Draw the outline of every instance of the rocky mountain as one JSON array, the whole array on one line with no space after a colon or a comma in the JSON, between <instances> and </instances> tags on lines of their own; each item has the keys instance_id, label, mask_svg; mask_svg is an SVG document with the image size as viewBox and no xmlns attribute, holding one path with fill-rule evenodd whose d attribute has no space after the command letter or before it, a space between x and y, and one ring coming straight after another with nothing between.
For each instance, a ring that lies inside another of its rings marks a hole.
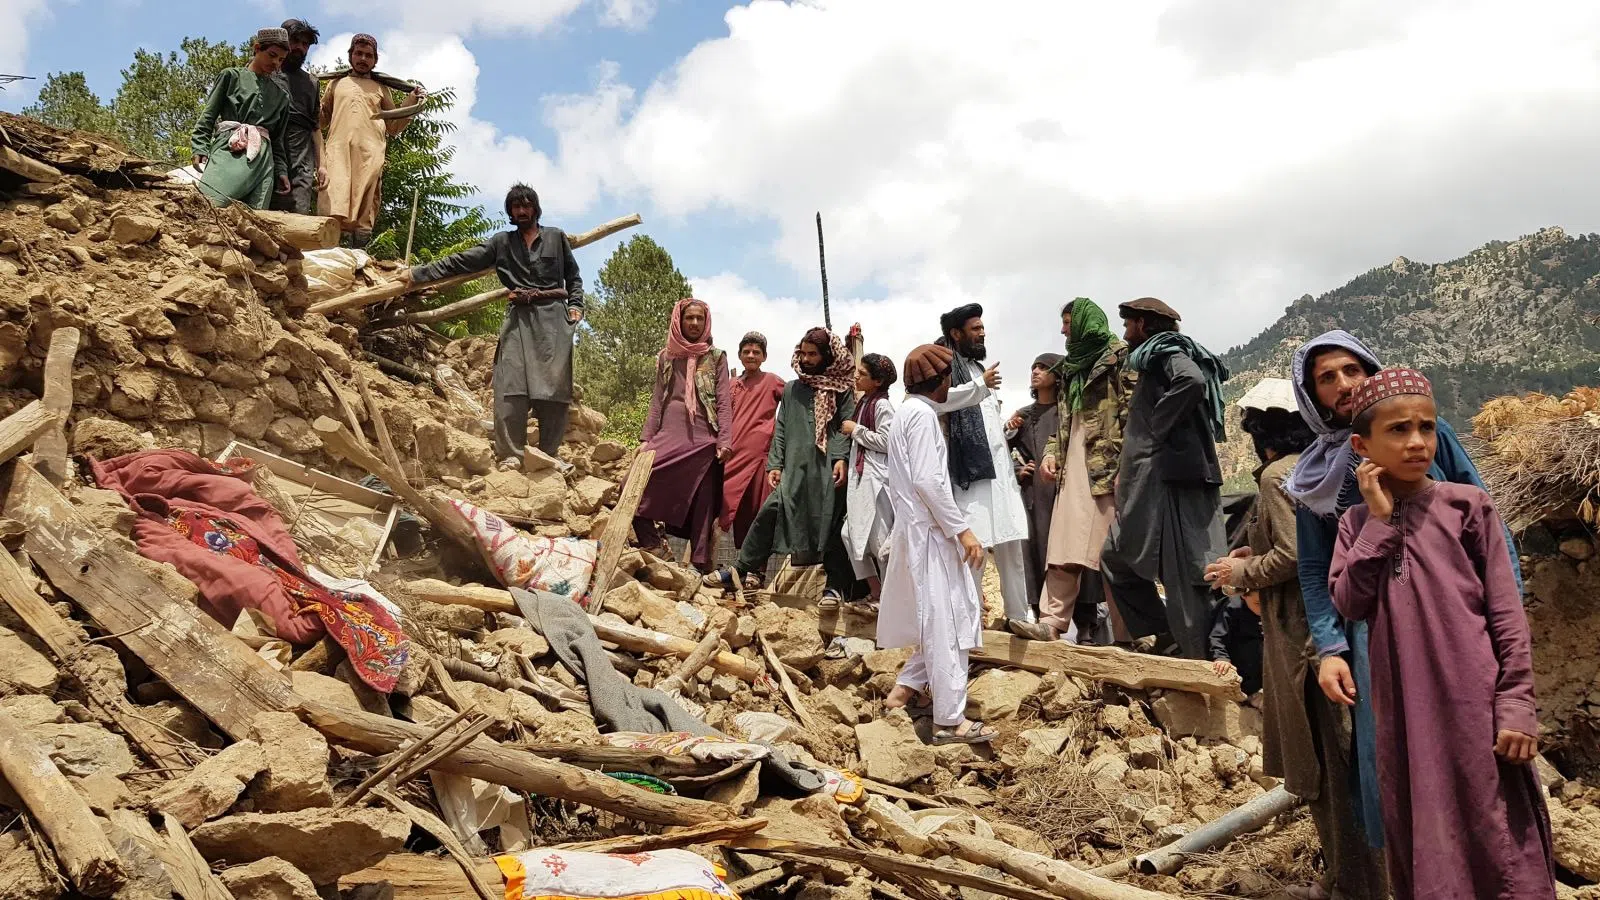
<instances>
[{"instance_id":1,"label":"rocky mountain","mask_svg":"<svg viewBox=\"0 0 1600 900\"><path fill-rule=\"evenodd\" d=\"M1433 381L1442 414L1462 431L1470 429L1469 421L1487 399L1503 394L1538 391L1560 394L1575 386L1600 381L1600 234L1570 236L1553 226L1511 242L1495 241L1451 262L1428 264L1400 257L1316 298L1306 294L1286 308L1283 317L1251 341L1224 354L1233 376L1227 386L1230 399L1236 399L1262 376L1288 377L1291 354L1305 339L1335 327L1351 331L1368 343L1386 364L1408 364L1422 369ZM1231 428L1228 452L1234 472L1248 468L1249 445Z\"/></svg>"}]
</instances>

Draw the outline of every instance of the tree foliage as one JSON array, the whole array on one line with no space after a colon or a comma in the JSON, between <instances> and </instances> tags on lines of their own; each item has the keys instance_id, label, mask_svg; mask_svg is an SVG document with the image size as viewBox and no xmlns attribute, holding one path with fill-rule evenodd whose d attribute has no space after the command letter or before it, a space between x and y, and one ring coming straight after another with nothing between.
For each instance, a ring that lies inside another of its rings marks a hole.
<instances>
[{"instance_id":1,"label":"tree foliage","mask_svg":"<svg viewBox=\"0 0 1600 900\"><path fill-rule=\"evenodd\" d=\"M111 111L89 87L82 71L52 73L48 76L34 103L24 108L21 113L58 127L101 133L115 133L114 118Z\"/></svg>"},{"instance_id":2,"label":"tree foliage","mask_svg":"<svg viewBox=\"0 0 1600 900\"><path fill-rule=\"evenodd\" d=\"M618 247L601 268L587 301L586 318L575 356L575 377L584 390L585 403L608 415L607 435L619 440L636 441L641 432L655 378L655 357L664 345L667 322L675 302L692 293L687 279L677 270L669 253L648 236L638 235Z\"/></svg>"},{"instance_id":3,"label":"tree foliage","mask_svg":"<svg viewBox=\"0 0 1600 900\"><path fill-rule=\"evenodd\" d=\"M131 150L153 159L180 165L188 164L191 156L191 135L200 109L219 73L226 68L248 65L250 58L249 45L214 42L202 37L189 37L180 42L181 52L160 53L137 49L130 67L122 70L122 83L111 106L118 134Z\"/></svg>"}]
</instances>

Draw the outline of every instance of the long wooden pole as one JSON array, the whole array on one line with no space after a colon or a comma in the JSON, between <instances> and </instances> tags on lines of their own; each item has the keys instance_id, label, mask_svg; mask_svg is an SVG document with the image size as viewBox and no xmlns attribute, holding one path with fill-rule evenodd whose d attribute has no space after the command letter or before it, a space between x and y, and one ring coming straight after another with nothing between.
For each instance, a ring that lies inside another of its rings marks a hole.
<instances>
[{"instance_id":1,"label":"long wooden pole","mask_svg":"<svg viewBox=\"0 0 1600 900\"><path fill-rule=\"evenodd\" d=\"M591 611L597 615L603 611L605 594L609 592L612 580L627 544L632 522L652 473L655 451L650 448L638 451L625 477L621 493L611 512L601 536L598 557L591 587Z\"/></svg>"},{"instance_id":2,"label":"long wooden pole","mask_svg":"<svg viewBox=\"0 0 1600 900\"><path fill-rule=\"evenodd\" d=\"M420 186L414 189L408 229L408 233L403 260L406 265L411 265L414 234L418 211L420 192Z\"/></svg>"},{"instance_id":3,"label":"long wooden pole","mask_svg":"<svg viewBox=\"0 0 1600 900\"><path fill-rule=\"evenodd\" d=\"M1162 900L1171 896L1108 880L1062 862L994 840L968 835L939 832L929 837L934 846L958 858L980 865L992 866L1031 886L1068 900Z\"/></svg>"},{"instance_id":4,"label":"long wooden pole","mask_svg":"<svg viewBox=\"0 0 1600 900\"><path fill-rule=\"evenodd\" d=\"M823 308L826 328L831 331L831 312L829 302L829 291L826 267L823 227L820 210L816 214L816 221L819 255L819 266L820 270Z\"/></svg>"}]
</instances>

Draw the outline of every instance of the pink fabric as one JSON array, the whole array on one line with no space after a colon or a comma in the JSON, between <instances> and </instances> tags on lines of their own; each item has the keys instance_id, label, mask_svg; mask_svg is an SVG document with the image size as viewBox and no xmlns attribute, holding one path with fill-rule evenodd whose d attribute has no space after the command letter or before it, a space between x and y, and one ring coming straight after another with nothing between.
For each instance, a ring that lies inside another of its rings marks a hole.
<instances>
[{"instance_id":1,"label":"pink fabric","mask_svg":"<svg viewBox=\"0 0 1600 900\"><path fill-rule=\"evenodd\" d=\"M262 147L269 139L266 130L260 126L232 121L218 123L218 131L232 130L228 146L233 153L244 152L247 160L252 161L258 156Z\"/></svg>"},{"instance_id":2,"label":"pink fabric","mask_svg":"<svg viewBox=\"0 0 1600 900\"><path fill-rule=\"evenodd\" d=\"M695 409L695 375L699 358L708 352L712 344L711 315L707 304L692 297L679 300L671 313L667 344L661 353L667 360L688 359L687 376L684 380L684 403L689 410ZM682 329L682 319L686 309L696 304L704 310L706 319L705 329L701 340L693 342L687 340Z\"/></svg>"}]
</instances>

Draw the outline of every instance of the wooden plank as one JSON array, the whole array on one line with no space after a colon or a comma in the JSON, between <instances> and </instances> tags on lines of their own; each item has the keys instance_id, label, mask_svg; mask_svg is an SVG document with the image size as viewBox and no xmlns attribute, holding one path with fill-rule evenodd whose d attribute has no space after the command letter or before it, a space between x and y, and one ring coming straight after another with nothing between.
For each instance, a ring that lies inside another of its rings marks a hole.
<instances>
[{"instance_id":1,"label":"wooden plank","mask_svg":"<svg viewBox=\"0 0 1600 900\"><path fill-rule=\"evenodd\" d=\"M21 567L11 555L0 548L0 597L47 647L59 662L83 687L91 710L111 721L157 770L157 777L165 778L177 771L184 771L204 757L191 757L186 753L183 743L135 711L118 686L109 682L101 669L80 664L88 643L63 621L43 598L31 588Z\"/></svg>"},{"instance_id":2,"label":"wooden plank","mask_svg":"<svg viewBox=\"0 0 1600 900\"><path fill-rule=\"evenodd\" d=\"M9 713L0 709L0 773L19 798L23 807L39 825L71 883L83 894L92 897L110 897L126 883L126 873L113 845L100 828L88 804L56 766L44 747L30 737Z\"/></svg>"},{"instance_id":3,"label":"wooden plank","mask_svg":"<svg viewBox=\"0 0 1600 900\"><path fill-rule=\"evenodd\" d=\"M50 184L59 181L63 176L60 170L46 163L21 154L7 146L0 145L0 168L9 171L30 182Z\"/></svg>"},{"instance_id":4,"label":"wooden plank","mask_svg":"<svg viewBox=\"0 0 1600 900\"><path fill-rule=\"evenodd\" d=\"M51 333L43 375L44 385L42 401L46 409L55 414L56 420L52 428L44 433L34 445L35 465L41 474L58 487L66 484L71 472L68 462L68 445L64 426L72 411L73 401L72 370L81 337L79 330L73 327L59 327Z\"/></svg>"},{"instance_id":5,"label":"wooden plank","mask_svg":"<svg viewBox=\"0 0 1600 900\"><path fill-rule=\"evenodd\" d=\"M600 539L598 558L589 593L594 597L592 612L598 614L604 611L604 596L609 591L612 579L627 545L632 522L650 478L655 454L655 450L643 449L638 451L625 478L621 493L611 512Z\"/></svg>"},{"instance_id":6,"label":"wooden plank","mask_svg":"<svg viewBox=\"0 0 1600 900\"><path fill-rule=\"evenodd\" d=\"M782 662L763 632L757 628L756 637L765 658L776 677L789 704L805 729L814 734L821 734L826 730L818 723L804 704Z\"/></svg>"},{"instance_id":7,"label":"wooden plank","mask_svg":"<svg viewBox=\"0 0 1600 900\"><path fill-rule=\"evenodd\" d=\"M487 611L522 615L507 590L477 586L457 586L433 579L421 579L404 583L403 589L414 598L447 605L463 605ZM643 628L604 620L592 615L588 617L600 639L630 652L687 659L697 648L696 642ZM719 651L710 658L709 664L719 671L753 682L764 675L765 669L761 664L728 651Z\"/></svg>"},{"instance_id":8,"label":"wooden plank","mask_svg":"<svg viewBox=\"0 0 1600 900\"><path fill-rule=\"evenodd\" d=\"M737 818L728 806L684 797L657 794L589 770L538 757L481 738L437 763L438 769L543 796L583 803L630 819L664 825L694 825ZM334 742L375 755L393 752L407 742L423 739L431 730L424 726L308 700L301 703L306 720Z\"/></svg>"},{"instance_id":9,"label":"wooden plank","mask_svg":"<svg viewBox=\"0 0 1600 900\"><path fill-rule=\"evenodd\" d=\"M193 845L182 824L169 814L162 813L163 826L170 851L164 858L170 867L177 866L186 871L183 881L193 889L196 885L201 892L200 896L188 895L196 900L234 900L230 891L217 875L212 872L208 863Z\"/></svg>"},{"instance_id":10,"label":"wooden plank","mask_svg":"<svg viewBox=\"0 0 1600 900\"><path fill-rule=\"evenodd\" d=\"M355 376L359 393L367 410L374 429L383 458L396 472L404 472L405 467L394 445L386 420L364 375L358 369Z\"/></svg>"},{"instance_id":11,"label":"wooden plank","mask_svg":"<svg viewBox=\"0 0 1600 900\"><path fill-rule=\"evenodd\" d=\"M75 510L71 503L26 461L17 461L6 514L29 527L24 546L55 587L70 597L107 633L117 635L124 645L175 691L235 741L251 737L250 723L262 712L294 709L296 699L287 681L220 624L189 603L169 594L164 586L146 573L135 559Z\"/></svg>"},{"instance_id":12,"label":"wooden plank","mask_svg":"<svg viewBox=\"0 0 1600 900\"><path fill-rule=\"evenodd\" d=\"M21 409L0 421L0 465L24 450L35 445L36 441L59 422L56 414L47 409L41 401L32 401Z\"/></svg>"},{"instance_id":13,"label":"wooden plank","mask_svg":"<svg viewBox=\"0 0 1600 900\"><path fill-rule=\"evenodd\" d=\"M175 892L185 900L233 900L231 894L205 861L189 851L193 846L185 847L176 840L158 832L146 814L126 809L116 809L111 814L111 822L125 832L160 862L171 880ZM188 845L186 834L182 842Z\"/></svg>"},{"instance_id":14,"label":"wooden plank","mask_svg":"<svg viewBox=\"0 0 1600 900\"><path fill-rule=\"evenodd\" d=\"M362 447L370 451L371 447L360 424L359 418L354 410L345 397L338 382L328 366L324 365L320 369L321 376L352 435Z\"/></svg>"},{"instance_id":15,"label":"wooden plank","mask_svg":"<svg viewBox=\"0 0 1600 900\"><path fill-rule=\"evenodd\" d=\"M479 900L478 894L457 863L445 858L395 852L371 867L341 878L340 885L344 889L363 884L387 884L393 891L393 900ZM503 885L503 877L493 860L483 859L474 862L474 868L479 878L491 885Z\"/></svg>"}]
</instances>

